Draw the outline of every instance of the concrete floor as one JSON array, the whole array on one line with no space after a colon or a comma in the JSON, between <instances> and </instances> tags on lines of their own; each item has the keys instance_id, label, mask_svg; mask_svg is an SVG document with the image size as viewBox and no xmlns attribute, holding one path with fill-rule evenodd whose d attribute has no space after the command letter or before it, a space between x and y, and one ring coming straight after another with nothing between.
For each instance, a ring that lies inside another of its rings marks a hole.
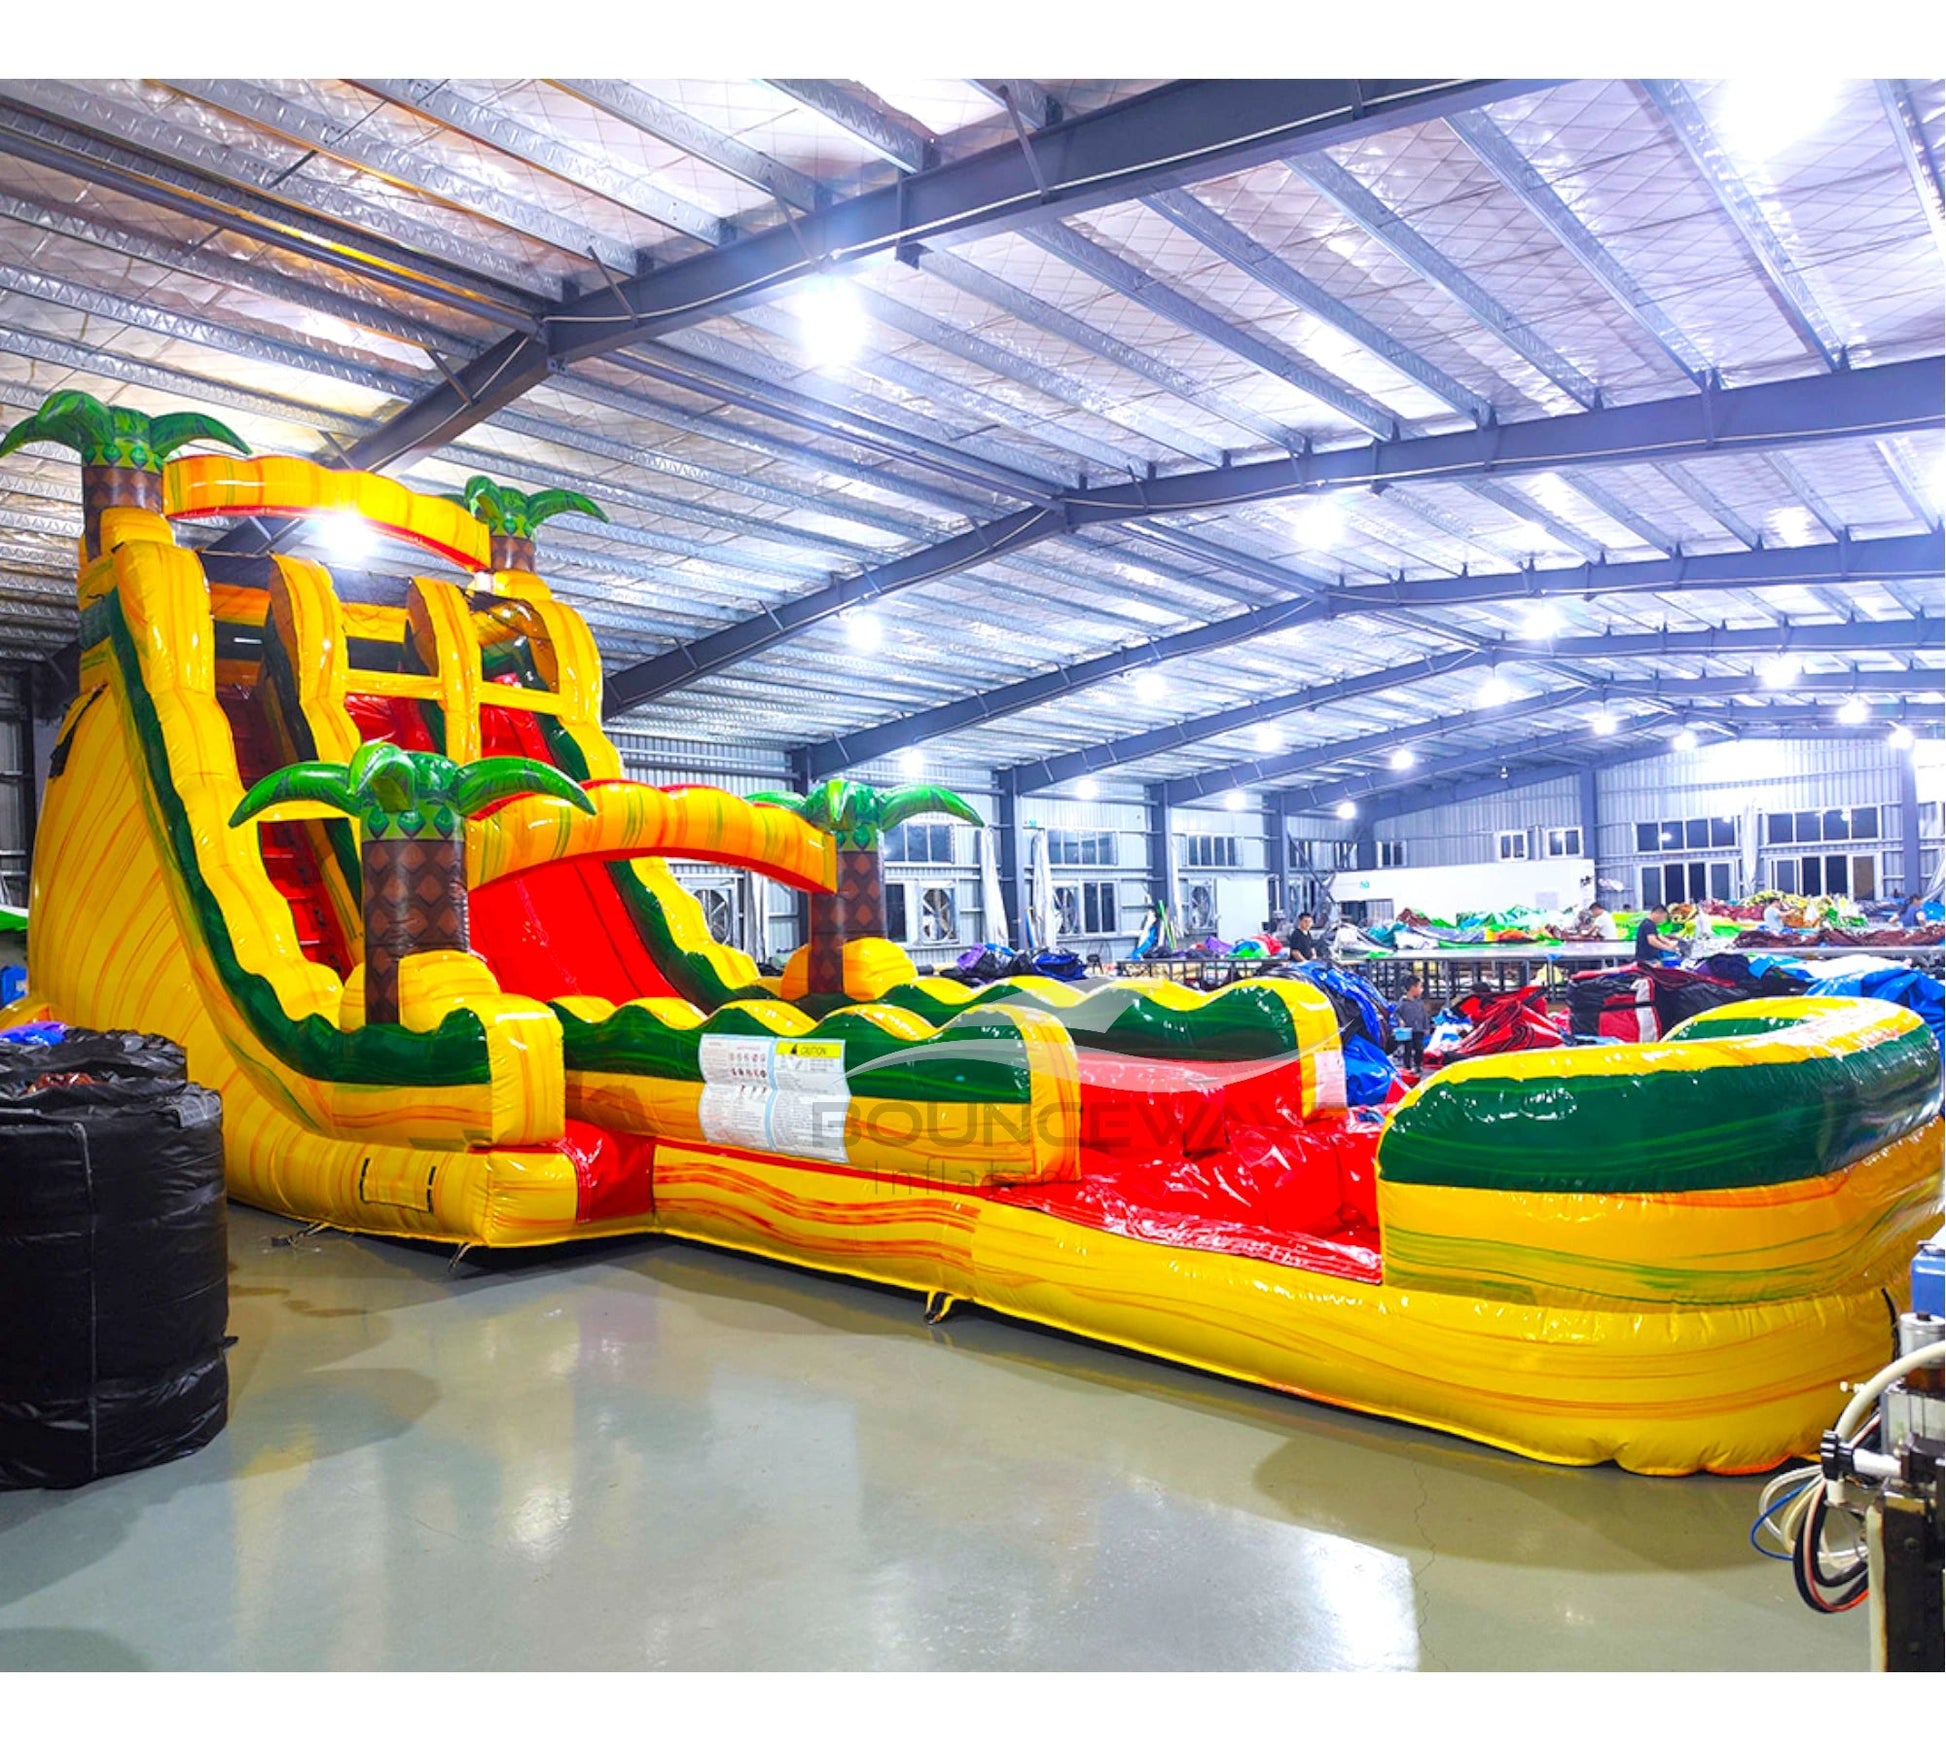
<instances>
[{"instance_id":1,"label":"concrete floor","mask_svg":"<svg viewBox=\"0 0 1946 1751\"><path fill-rule=\"evenodd\" d=\"M431 1250L325 1234L273 1248L295 1225L233 1208L232 1423L210 1448L180 1463L73 1492L0 1494L0 1668L1459 1668L1865 1668L1865 1613L1820 1620L1798 1605L1785 1565L1760 1561L1744 1542L1758 1487L1752 1480L1651 1480L1530 1464L1452 1439L1289 1400L966 1312L928 1330L917 1300L668 1242L611 1242L459 1268Z\"/></svg>"}]
</instances>

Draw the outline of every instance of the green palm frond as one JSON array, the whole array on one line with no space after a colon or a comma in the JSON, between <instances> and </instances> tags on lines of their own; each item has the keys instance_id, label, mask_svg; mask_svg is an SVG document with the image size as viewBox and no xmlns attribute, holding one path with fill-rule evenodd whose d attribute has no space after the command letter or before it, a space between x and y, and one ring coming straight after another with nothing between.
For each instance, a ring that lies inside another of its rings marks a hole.
<instances>
[{"instance_id":1,"label":"green palm frond","mask_svg":"<svg viewBox=\"0 0 1946 1751\"><path fill-rule=\"evenodd\" d=\"M463 767L450 795L451 805L461 817L473 817L500 800L530 794L551 796L569 802L585 813L593 814L596 807L583 788L560 770L530 759L502 756L483 759Z\"/></svg>"},{"instance_id":2,"label":"green palm frond","mask_svg":"<svg viewBox=\"0 0 1946 1751\"><path fill-rule=\"evenodd\" d=\"M975 826L984 826L984 820L978 811L953 791L939 786L911 786L886 793L882 799L879 823L881 831L887 831L914 817L927 814L946 814Z\"/></svg>"},{"instance_id":3,"label":"green palm frond","mask_svg":"<svg viewBox=\"0 0 1946 1751\"><path fill-rule=\"evenodd\" d=\"M236 828L268 808L287 802L321 803L350 816L361 812L359 801L347 779L347 768L324 762L308 762L289 766L260 779L245 794L230 817L229 825Z\"/></svg>"},{"instance_id":4,"label":"green palm frond","mask_svg":"<svg viewBox=\"0 0 1946 1751\"><path fill-rule=\"evenodd\" d=\"M808 798L795 792L773 791L763 791L750 794L746 799L749 803L780 807L800 816L804 815Z\"/></svg>"},{"instance_id":5,"label":"green palm frond","mask_svg":"<svg viewBox=\"0 0 1946 1751\"><path fill-rule=\"evenodd\" d=\"M610 520L605 512L593 501L580 493L562 489L547 489L531 496L526 503L526 525L529 534L547 519L570 511L605 522Z\"/></svg>"},{"instance_id":6,"label":"green palm frond","mask_svg":"<svg viewBox=\"0 0 1946 1751\"><path fill-rule=\"evenodd\" d=\"M113 423L110 410L96 398L82 391L64 390L47 397L36 412L14 425L0 441L0 457L33 442L55 443L76 450L87 464L113 453Z\"/></svg>"},{"instance_id":7,"label":"green palm frond","mask_svg":"<svg viewBox=\"0 0 1946 1751\"><path fill-rule=\"evenodd\" d=\"M515 539L531 539L537 526L552 517L571 511L609 522L606 513L584 495L564 489L549 489L530 495L480 474L469 478L461 493L441 495L450 501L462 505L494 534Z\"/></svg>"},{"instance_id":8,"label":"green palm frond","mask_svg":"<svg viewBox=\"0 0 1946 1751\"><path fill-rule=\"evenodd\" d=\"M220 443L246 456L250 447L223 423L203 414L185 413L151 416L137 409L107 406L91 395L71 389L49 396L36 413L12 428L0 442L0 456L34 441L59 443L78 452L85 466L121 466L155 473L175 450L198 440Z\"/></svg>"},{"instance_id":9,"label":"green palm frond","mask_svg":"<svg viewBox=\"0 0 1946 1751\"><path fill-rule=\"evenodd\" d=\"M150 423L149 442L158 462L165 462L178 450L190 443L199 441L223 445L240 455L251 455L250 447L226 425L210 416L193 413L175 413L159 416Z\"/></svg>"},{"instance_id":10,"label":"green palm frond","mask_svg":"<svg viewBox=\"0 0 1946 1751\"><path fill-rule=\"evenodd\" d=\"M525 794L553 795L592 815L596 807L581 786L554 767L519 757L490 757L462 767L444 756L424 751L408 751L386 740L363 743L344 767L322 762L299 763L269 775L250 788L232 815L231 826L238 826L274 804L289 801L317 802L360 819L368 838L443 837L457 833L461 821L503 800Z\"/></svg>"}]
</instances>

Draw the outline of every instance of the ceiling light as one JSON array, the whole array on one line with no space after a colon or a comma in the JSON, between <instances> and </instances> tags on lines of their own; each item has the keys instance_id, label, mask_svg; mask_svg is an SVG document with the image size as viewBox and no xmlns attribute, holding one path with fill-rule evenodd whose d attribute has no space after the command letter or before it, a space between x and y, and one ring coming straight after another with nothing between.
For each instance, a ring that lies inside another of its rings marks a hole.
<instances>
[{"instance_id":1,"label":"ceiling light","mask_svg":"<svg viewBox=\"0 0 1946 1751\"><path fill-rule=\"evenodd\" d=\"M1246 809L1248 800L1244 792L1234 789L1225 793L1221 799L1221 805L1224 810L1231 813L1239 813Z\"/></svg>"},{"instance_id":2,"label":"ceiling light","mask_svg":"<svg viewBox=\"0 0 1946 1751\"><path fill-rule=\"evenodd\" d=\"M1697 748L1699 739L1694 730L1684 729L1675 734L1671 739L1670 746L1677 751L1687 752Z\"/></svg>"},{"instance_id":3,"label":"ceiling light","mask_svg":"<svg viewBox=\"0 0 1946 1751\"><path fill-rule=\"evenodd\" d=\"M1405 771L1411 769L1416 763L1416 755L1410 748L1400 747L1392 751L1389 760L1390 768L1395 771Z\"/></svg>"},{"instance_id":4,"label":"ceiling light","mask_svg":"<svg viewBox=\"0 0 1946 1751\"><path fill-rule=\"evenodd\" d=\"M1345 531L1344 511L1334 499L1322 498L1299 506L1293 515L1294 526L1301 539L1309 546L1324 549L1332 548L1342 537Z\"/></svg>"},{"instance_id":5,"label":"ceiling light","mask_svg":"<svg viewBox=\"0 0 1946 1751\"><path fill-rule=\"evenodd\" d=\"M1139 699L1149 703L1159 702L1167 692L1167 682L1157 669L1149 666L1136 670L1132 678L1133 689Z\"/></svg>"},{"instance_id":6,"label":"ceiling light","mask_svg":"<svg viewBox=\"0 0 1946 1751\"><path fill-rule=\"evenodd\" d=\"M1914 745L1915 737L1909 728L1902 724L1894 727L1888 737L1888 745L1895 749L1905 749Z\"/></svg>"},{"instance_id":7,"label":"ceiling light","mask_svg":"<svg viewBox=\"0 0 1946 1751\"><path fill-rule=\"evenodd\" d=\"M902 752L898 761L898 768L902 777L909 779L918 779L924 772L924 757L918 749L909 749Z\"/></svg>"},{"instance_id":8,"label":"ceiling light","mask_svg":"<svg viewBox=\"0 0 1946 1751\"><path fill-rule=\"evenodd\" d=\"M1274 724L1258 725L1254 733L1253 740L1256 751L1267 754L1278 752L1283 746L1282 731Z\"/></svg>"},{"instance_id":9,"label":"ceiling light","mask_svg":"<svg viewBox=\"0 0 1946 1751\"><path fill-rule=\"evenodd\" d=\"M1513 686L1496 673L1490 673L1477 694L1477 704L1482 707L1491 707L1507 703L1515 696Z\"/></svg>"},{"instance_id":10,"label":"ceiling light","mask_svg":"<svg viewBox=\"0 0 1946 1751\"><path fill-rule=\"evenodd\" d=\"M1619 727L1619 721L1614 713L1605 710L1598 713L1591 721L1591 729L1596 736L1603 737L1615 734Z\"/></svg>"},{"instance_id":11,"label":"ceiling light","mask_svg":"<svg viewBox=\"0 0 1946 1751\"><path fill-rule=\"evenodd\" d=\"M335 558L345 563L355 563L370 557L376 549L378 537L374 527L355 513L340 512L313 519L319 538Z\"/></svg>"},{"instance_id":12,"label":"ceiling light","mask_svg":"<svg viewBox=\"0 0 1946 1751\"><path fill-rule=\"evenodd\" d=\"M1338 819L1347 821L1355 818L1357 814L1357 806L1351 799L1341 800L1336 806L1335 813Z\"/></svg>"},{"instance_id":13,"label":"ceiling light","mask_svg":"<svg viewBox=\"0 0 1946 1751\"><path fill-rule=\"evenodd\" d=\"M1734 150L1753 159L1768 159L1777 155L1818 126L1838 105L1842 87L1829 80L1756 78L1730 81L1721 112L1721 126Z\"/></svg>"},{"instance_id":14,"label":"ceiling light","mask_svg":"<svg viewBox=\"0 0 1946 1751\"><path fill-rule=\"evenodd\" d=\"M1533 609L1526 615L1523 625L1524 636L1531 640L1543 641L1552 639L1560 630L1562 623L1558 610L1551 605L1542 605Z\"/></svg>"},{"instance_id":15,"label":"ceiling light","mask_svg":"<svg viewBox=\"0 0 1946 1751\"><path fill-rule=\"evenodd\" d=\"M875 652L882 646L884 634L882 622L869 611L859 610L845 616L844 621L849 641L853 649L866 653Z\"/></svg>"},{"instance_id":16,"label":"ceiling light","mask_svg":"<svg viewBox=\"0 0 1946 1751\"><path fill-rule=\"evenodd\" d=\"M1839 708L1836 715L1839 723L1847 725L1861 725L1868 721L1871 715L1871 707L1867 701L1855 697L1846 700Z\"/></svg>"},{"instance_id":17,"label":"ceiling light","mask_svg":"<svg viewBox=\"0 0 1946 1751\"><path fill-rule=\"evenodd\" d=\"M1813 540L1821 528L1814 514L1807 508L1799 506L1787 506L1774 513L1773 522L1776 528L1789 543L1802 545Z\"/></svg>"},{"instance_id":18,"label":"ceiling light","mask_svg":"<svg viewBox=\"0 0 1946 1751\"><path fill-rule=\"evenodd\" d=\"M1100 796L1100 783L1091 776L1084 776L1078 780L1075 788L1077 796L1083 801L1093 801Z\"/></svg>"},{"instance_id":19,"label":"ceiling light","mask_svg":"<svg viewBox=\"0 0 1946 1751\"><path fill-rule=\"evenodd\" d=\"M864 349L868 330L866 318L852 287L844 281L824 277L816 279L794 301L801 345L814 364L821 367L848 364Z\"/></svg>"},{"instance_id":20,"label":"ceiling light","mask_svg":"<svg viewBox=\"0 0 1946 1751\"><path fill-rule=\"evenodd\" d=\"M1801 671L1799 661L1788 655L1779 655L1760 664L1760 676L1767 687L1774 689L1784 689L1790 687L1799 677Z\"/></svg>"}]
</instances>

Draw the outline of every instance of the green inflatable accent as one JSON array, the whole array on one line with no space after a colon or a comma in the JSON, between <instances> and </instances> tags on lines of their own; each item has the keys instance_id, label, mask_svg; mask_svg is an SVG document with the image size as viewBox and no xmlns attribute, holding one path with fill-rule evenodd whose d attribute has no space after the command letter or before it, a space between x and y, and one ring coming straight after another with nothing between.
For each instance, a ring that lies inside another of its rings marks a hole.
<instances>
[{"instance_id":1,"label":"green inflatable accent","mask_svg":"<svg viewBox=\"0 0 1946 1751\"><path fill-rule=\"evenodd\" d=\"M1391 1118L1379 1143L1379 1173L1385 1181L1491 1190L1573 1193L1667 1193L1782 1184L1833 1172L1927 1122L1939 1108L1939 1058L1927 1029L1917 1026L1862 1051L1785 1063L1518 1079L1476 1075L1451 1081L1435 1075ZM1769 1031L1746 1024L1684 1034L1691 1038Z\"/></svg>"}]
</instances>

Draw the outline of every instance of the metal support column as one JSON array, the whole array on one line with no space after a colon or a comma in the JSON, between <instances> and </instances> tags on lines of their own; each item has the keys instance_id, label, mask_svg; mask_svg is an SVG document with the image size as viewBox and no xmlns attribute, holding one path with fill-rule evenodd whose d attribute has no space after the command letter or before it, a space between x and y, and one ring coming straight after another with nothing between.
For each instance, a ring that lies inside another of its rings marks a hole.
<instances>
[{"instance_id":1,"label":"metal support column","mask_svg":"<svg viewBox=\"0 0 1946 1751\"><path fill-rule=\"evenodd\" d=\"M787 755L790 777L790 790L801 796L808 795L813 783L807 749L791 749ZM811 932L811 897L808 891L800 889L796 891L797 947L809 943Z\"/></svg>"},{"instance_id":2,"label":"metal support column","mask_svg":"<svg viewBox=\"0 0 1946 1751\"><path fill-rule=\"evenodd\" d=\"M1298 907L1293 890L1293 865L1288 815L1282 791L1272 792L1264 815L1265 827L1269 840L1266 865L1272 877L1271 908L1273 919L1280 912L1287 923L1294 922Z\"/></svg>"},{"instance_id":3,"label":"metal support column","mask_svg":"<svg viewBox=\"0 0 1946 1751\"><path fill-rule=\"evenodd\" d=\"M1899 775L1900 832L1902 856L1902 880L1900 890L1905 895L1924 894L1933 872L1922 867L1919 825L1919 803L1915 763L1910 750L1896 752Z\"/></svg>"},{"instance_id":4,"label":"metal support column","mask_svg":"<svg viewBox=\"0 0 1946 1751\"><path fill-rule=\"evenodd\" d=\"M1600 865L1598 788L1597 773L1592 767L1584 767L1578 775L1579 821L1581 831L1583 855L1595 863L1596 869L1596 889L1587 897L1590 902L1599 898Z\"/></svg>"},{"instance_id":5,"label":"metal support column","mask_svg":"<svg viewBox=\"0 0 1946 1751\"><path fill-rule=\"evenodd\" d=\"M1011 770L997 773L996 841L998 873L1003 900L1008 912L1004 933L1009 943L1023 948L1026 944L1027 898L1017 779ZM993 926L989 920L988 931L993 934Z\"/></svg>"},{"instance_id":6,"label":"metal support column","mask_svg":"<svg viewBox=\"0 0 1946 1751\"><path fill-rule=\"evenodd\" d=\"M1171 916L1180 928L1174 866L1174 843L1171 814L1164 785L1152 784L1145 787L1145 801L1147 813L1147 870L1152 899L1169 907Z\"/></svg>"}]
</instances>

